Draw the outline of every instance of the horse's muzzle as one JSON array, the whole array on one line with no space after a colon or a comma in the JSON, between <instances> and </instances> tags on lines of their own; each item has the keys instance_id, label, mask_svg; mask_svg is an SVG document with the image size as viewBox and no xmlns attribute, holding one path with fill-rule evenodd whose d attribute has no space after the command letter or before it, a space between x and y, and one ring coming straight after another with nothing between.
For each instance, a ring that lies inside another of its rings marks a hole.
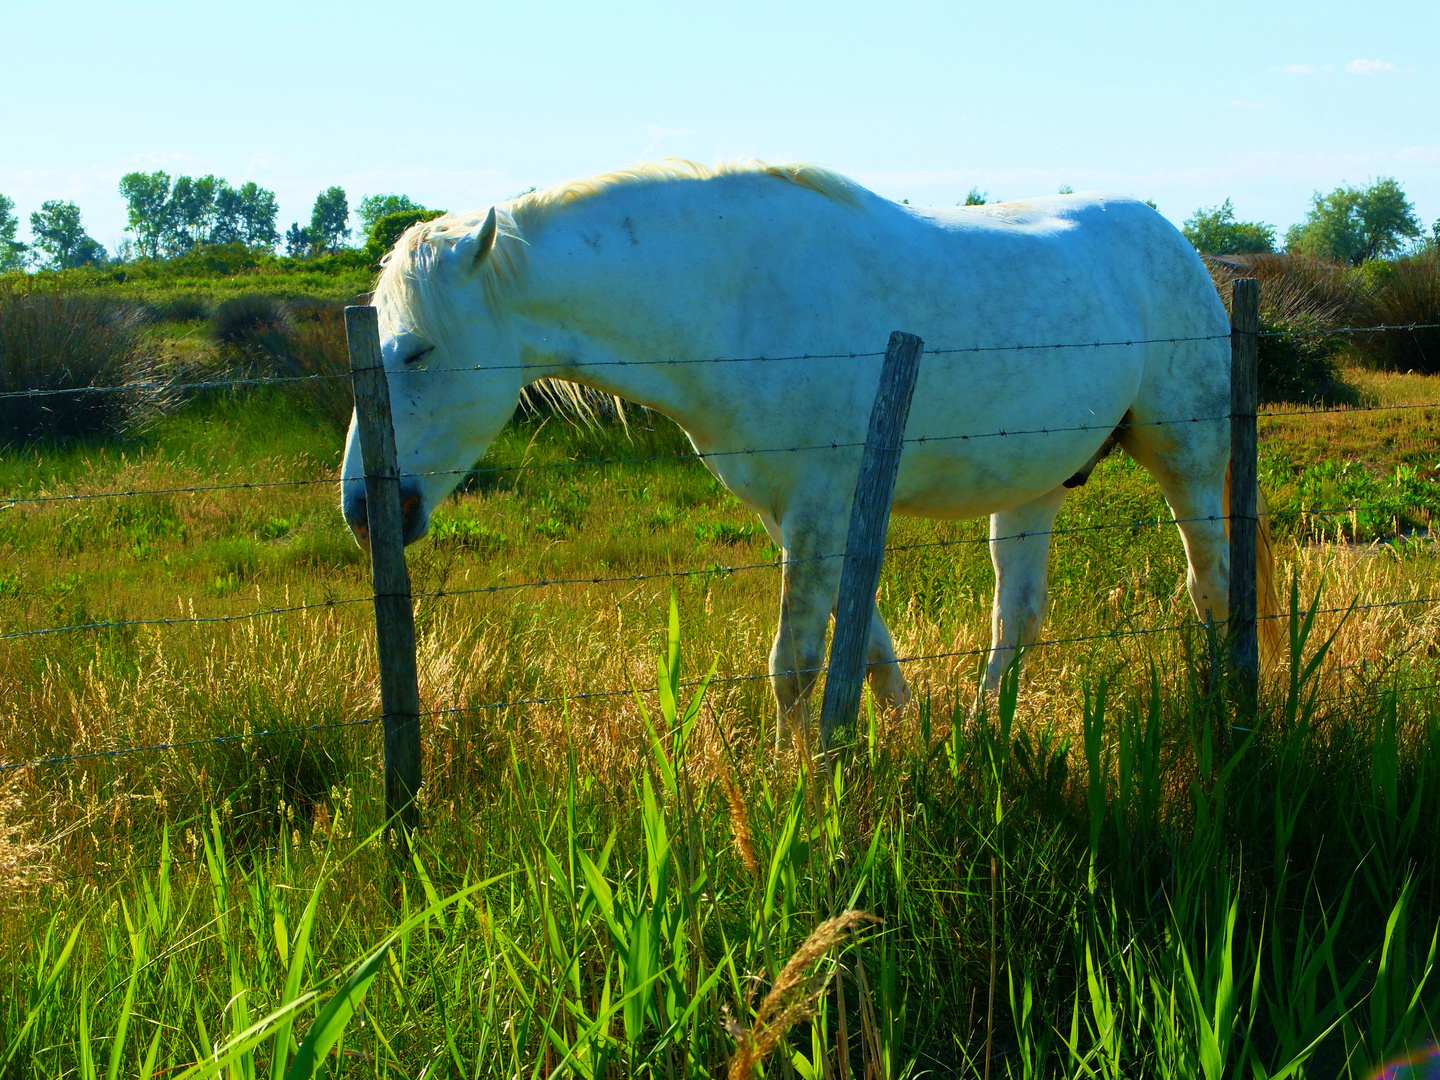
<instances>
[{"instance_id":1,"label":"horse's muzzle","mask_svg":"<svg viewBox=\"0 0 1440 1080\"><path fill-rule=\"evenodd\" d=\"M428 530L428 517L424 509L424 501L418 482L411 478L402 478L400 483L401 531L403 542L407 546L422 537ZM370 521L364 484L347 485L342 501L342 514L361 547L370 551Z\"/></svg>"}]
</instances>

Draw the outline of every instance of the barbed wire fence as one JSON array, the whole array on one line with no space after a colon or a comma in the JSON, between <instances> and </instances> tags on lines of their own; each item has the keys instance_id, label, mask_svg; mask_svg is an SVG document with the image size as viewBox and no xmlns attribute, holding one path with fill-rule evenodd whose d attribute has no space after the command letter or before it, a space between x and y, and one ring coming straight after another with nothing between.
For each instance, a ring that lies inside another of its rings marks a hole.
<instances>
[{"instance_id":1,"label":"barbed wire fence","mask_svg":"<svg viewBox=\"0 0 1440 1080\"><path fill-rule=\"evenodd\" d=\"M586 584L615 584L781 570L793 563L854 559L858 553L849 542L844 550L720 566L698 567L620 575L576 575L460 588L410 592L399 527L399 474L391 436L389 462L367 463L366 487L379 480L375 495L369 496L372 558L387 544L391 549L391 580L365 594L283 605L232 614L95 620L58 626L34 627L0 633L0 642L137 627L176 627L231 623L366 603L386 604L409 620L414 599L439 600ZM382 709L379 714L352 719L47 756L24 761L0 762L0 777L77 762L171 753L213 745L381 725L386 728L387 810L413 823L413 806L419 787L419 726L422 718L622 697L655 691L656 687L585 689L572 693L535 695L469 705L422 710L416 688L385 693L387 654L407 650L405 640L388 644L383 615L378 635L381 649ZM369 347L369 361L357 363L352 328L352 374L250 377L179 384L143 382L0 393L0 399L38 399L59 395L143 392L159 388L189 392L346 379L354 380L361 417L368 406L384 414L371 419L389 428L388 393L376 338ZM948 442L1046 436L1089 431L1225 423L1234 431L1250 424L1250 447L1234 446L1231 459L1249 454L1251 477L1255 475L1257 452L1253 431L1258 411L1253 392L1249 402L1232 400L1230 410L1212 415L1169 417L1137 423L1068 425L902 437L891 455L897 464L900 448ZM696 462L735 456L794 455L860 450L863 458L875 448L868 439L725 450L490 466L416 474L461 478L490 474ZM1003 345L924 349L925 356L1129 347L1229 339L1232 343L1232 377L1254 379L1255 347L1262 335L1256 315L1247 326L1241 303L1231 333L1073 343ZM261 481L231 480L216 483L79 492L0 495L0 508L36 507L165 495L259 491L336 484L333 478ZM984 537L883 544L876 555L1048 536L1155 527L1216 518L1177 518L1172 515ZM748 357L682 358L627 362L644 365L789 363L886 357L886 351ZM1159 627L1115 629L1099 633L1048 638L1025 645L1026 650L1101 641L1143 638L1197 628L1192 618ZM1285 417L1440 409L1440 402L1428 403L1289 408L1263 415ZM1319 519L1376 512L1398 515L1422 504L1398 498L1385 502L1302 508L1303 513ZM1264 619L1254 608L1254 549L1231 563L1249 570L1231 577L1250 580L1251 600L1231 605L1232 621L1254 625ZM1319 609L1313 614L1332 614L1383 609L1422 608L1440 602L1440 595ZM899 665L984 656L990 647L932 651L896 657ZM1347 328L1325 331L1326 336L1437 329L1435 323ZM710 678L711 685L752 683L773 678L768 670ZM392 485L393 520L388 530L375 520L384 485ZM1259 513L1236 503L1231 507L1232 539L1245 531L1232 523L1247 520L1253 530ZM470 367L405 371L406 376L424 372L473 372L511 369L518 365L475 365ZM415 684L414 629L410 622L407 662L397 677ZM1440 683L1398 688L1403 694L1440 690ZM360 386L365 368L375 374L368 396ZM820 675L826 667L794 670L794 675ZM1348 699L1348 694L1316 699L1316 704ZM854 683L863 672L863 664L846 677ZM692 689L702 680L690 680L681 686ZM1256 664L1242 656L1237 667ZM593 366L628 363L610 360Z\"/></svg>"}]
</instances>

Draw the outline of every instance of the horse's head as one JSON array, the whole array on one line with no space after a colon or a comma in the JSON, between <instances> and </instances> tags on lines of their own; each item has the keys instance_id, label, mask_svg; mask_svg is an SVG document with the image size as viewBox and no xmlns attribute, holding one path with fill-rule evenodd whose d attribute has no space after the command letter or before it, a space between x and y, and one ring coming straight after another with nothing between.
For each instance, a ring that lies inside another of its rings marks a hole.
<instances>
[{"instance_id":1,"label":"horse's head","mask_svg":"<svg viewBox=\"0 0 1440 1080\"><path fill-rule=\"evenodd\" d=\"M386 257L375 294L400 475L404 543L410 544L428 532L430 514L475 463L514 411L523 382L518 345L500 303L505 279L515 273L517 253L505 249L518 242L493 208L486 217L450 215L410 228ZM369 547L369 527L363 466L356 423L352 415L342 470L341 509L361 547Z\"/></svg>"}]
</instances>

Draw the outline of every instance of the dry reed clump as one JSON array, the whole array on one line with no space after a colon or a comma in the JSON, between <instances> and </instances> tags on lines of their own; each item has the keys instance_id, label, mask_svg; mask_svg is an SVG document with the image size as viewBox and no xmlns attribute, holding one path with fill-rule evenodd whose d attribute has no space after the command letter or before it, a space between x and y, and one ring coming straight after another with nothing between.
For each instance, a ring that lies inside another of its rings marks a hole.
<instances>
[{"instance_id":1,"label":"dry reed clump","mask_svg":"<svg viewBox=\"0 0 1440 1080\"><path fill-rule=\"evenodd\" d=\"M1231 297L1231 282L1241 277L1256 277L1260 283L1261 331L1258 363L1261 400L1269 402L1349 401L1355 397L1353 389L1344 381L1338 359L1346 341L1333 336L1334 331L1353 323L1363 307L1364 293L1362 278L1351 268L1303 256L1284 254L1262 254L1229 259L1207 258L1206 262L1219 293L1228 310Z\"/></svg>"},{"instance_id":2,"label":"dry reed clump","mask_svg":"<svg viewBox=\"0 0 1440 1080\"><path fill-rule=\"evenodd\" d=\"M169 385L143 338L144 313L138 306L108 300L51 293L0 291L0 392L45 391L45 397L0 399L0 446L47 440L55 442L122 435L157 415L169 403ZM125 391L87 392L80 388L125 386Z\"/></svg>"},{"instance_id":3,"label":"dry reed clump","mask_svg":"<svg viewBox=\"0 0 1440 1080\"><path fill-rule=\"evenodd\" d=\"M1376 326L1414 326L1418 329L1389 331L1360 335L1356 342L1356 353L1367 366L1383 370L1432 374L1440 370L1440 246L1432 244L1420 254L1374 265L1372 286L1365 300L1363 315L1365 324Z\"/></svg>"},{"instance_id":4,"label":"dry reed clump","mask_svg":"<svg viewBox=\"0 0 1440 1080\"><path fill-rule=\"evenodd\" d=\"M811 970L832 949L848 940L852 933L863 925L883 921L865 912L851 909L818 925L787 962L762 1002L748 1030L732 1020L726 1026L738 1045L727 1074L730 1080L747 1080L780 1043L790 1029L814 1016L820 999L832 975L830 968Z\"/></svg>"}]
</instances>

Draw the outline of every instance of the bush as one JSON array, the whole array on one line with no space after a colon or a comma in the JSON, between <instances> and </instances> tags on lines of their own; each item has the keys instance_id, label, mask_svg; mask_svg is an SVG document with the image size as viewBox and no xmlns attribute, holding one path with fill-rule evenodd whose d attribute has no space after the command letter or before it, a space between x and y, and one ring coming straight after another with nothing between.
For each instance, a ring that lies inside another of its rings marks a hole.
<instances>
[{"instance_id":1,"label":"bush","mask_svg":"<svg viewBox=\"0 0 1440 1080\"><path fill-rule=\"evenodd\" d=\"M1382 332L1356 335L1355 352L1366 366L1382 370L1431 374L1440 372L1440 329L1433 328L1440 323L1440 249L1432 246L1422 253L1390 262L1366 264L1370 286L1359 322L1367 326L1424 325L1431 329Z\"/></svg>"},{"instance_id":2,"label":"bush","mask_svg":"<svg viewBox=\"0 0 1440 1080\"><path fill-rule=\"evenodd\" d=\"M0 393L34 390L51 391L93 386L116 386L144 381L145 388L111 392L52 393L38 398L0 398L0 446L46 440L58 442L85 437L118 435L159 407L167 389L144 355L142 333L143 311L137 306L80 296L10 292L0 294Z\"/></svg>"},{"instance_id":3,"label":"bush","mask_svg":"<svg viewBox=\"0 0 1440 1080\"><path fill-rule=\"evenodd\" d=\"M310 297L298 297L283 301L267 294L245 294L221 305L216 312L211 332L227 368L237 376L293 379L297 381L282 385L284 393L302 402L316 419L340 432L347 429L353 405L342 304Z\"/></svg>"},{"instance_id":4,"label":"bush","mask_svg":"<svg viewBox=\"0 0 1440 1080\"><path fill-rule=\"evenodd\" d=\"M222 303L216 310L212 326L212 336L218 344L246 349L256 349L269 354L275 354L288 329L288 314L282 301L275 296L261 293L248 293Z\"/></svg>"},{"instance_id":5,"label":"bush","mask_svg":"<svg viewBox=\"0 0 1440 1080\"><path fill-rule=\"evenodd\" d=\"M206 320L210 314L209 306L203 297L193 294L186 294L147 304L145 308L146 317L153 322L193 322Z\"/></svg>"},{"instance_id":6,"label":"bush","mask_svg":"<svg viewBox=\"0 0 1440 1080\"><path fill-rule=\"evenodd\" d=\"M372 263L377 263L391 249L402 234L414 224L432 220L445 212L421 207L412 207L383 215L375 223L369 232L364 250Z\"/></svg>"},{"instance_id":7,"label":"bush","mask_svg":"<svg viewBox=\"0 0 1440 1080\"><path fill-rule=\"evenodd\" d=\"M1339 355L1348 342L1335 332L1353 321L1363 304L1363 281L1356 272L1337 264L1295 255L1265 254L1233 259L1206 259L1212 278L1228 311L1233 280L1254 276L1260 283L1261 329L1258 364L1261 401L1267 402L1331 402L1353 400L1356 392L1340 376Z\"/></svg>"}]
</instances>

